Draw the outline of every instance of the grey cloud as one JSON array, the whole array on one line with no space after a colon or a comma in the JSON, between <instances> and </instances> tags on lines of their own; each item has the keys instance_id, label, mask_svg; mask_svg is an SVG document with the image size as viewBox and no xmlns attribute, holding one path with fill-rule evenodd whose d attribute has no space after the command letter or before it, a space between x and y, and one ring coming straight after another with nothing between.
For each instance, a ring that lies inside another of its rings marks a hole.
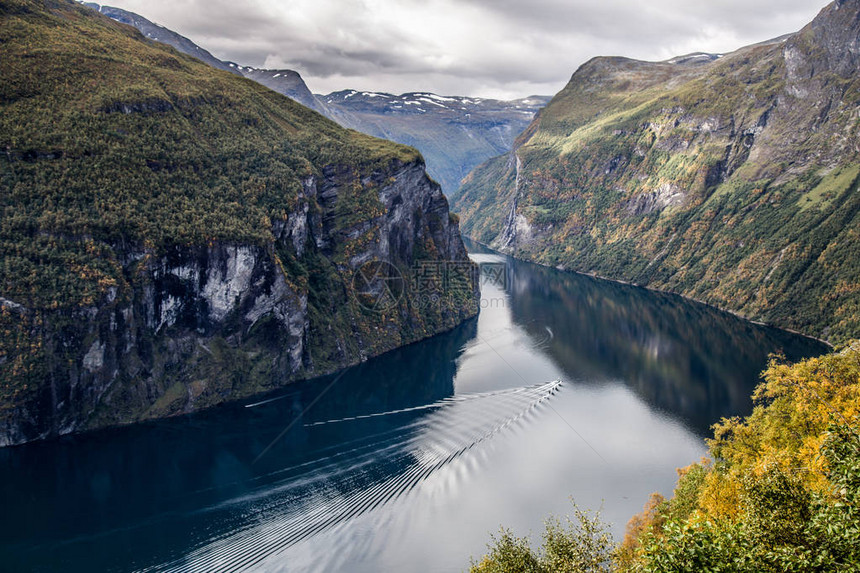
<instances>
[{"instance_id":1,"label":"grey cloud","mask_svg":"<svg viewBox=\"0 0 860 573\"><path fill-rule=\"evenodd\" d=\"M809 0L652 0L648 3L625 0L392 0L388 2L361 0L114 0L117 4L180 32L221 58L249 65L297 69L315 91L322 91L316 86L394 91L424 90L469 95L525 95L555 86L559 89L581 63L596 55L620 55L645 59L664 59L683 51L732 49L799 29L823 6L810 5Z\"/></svg>"},{"instance_id":2,"label":"grey cloud","mask_svg":"<svg viewBox=\"0 0 860 573\"><path fill-rule=\"evenodd\" d=\"M313 50L297 50L289 57L289 61L294 63L310 75L326 77L347 72L356 75L397 72L425 72L430 70L389 52L378 50L341 50L334 46L322 45Z\"/></svg>"},{"instance_id":3,"label":"grey cloud","mask_svg":"<svg viewBox=\"0 0 860 573\"><path fill-rule=\"evenodd\" d=\"M589 0L534 0L527 2L519 0L461 0L466 3L480 7L486 11L517 20L525 26L537 26L543 30L561 31L575 27L594 35L624 37L629 41L639 41L643 38L663 38L667 34L674 36L688 34L701 25L725 26L743 34L767 33L775 17L787 15L789 21L814 13L808 0L719 0L715 1L655 0L648 2L633 2L629 0L603 0L596 2ZM797 31L792 29L783 32Z\"/></svg>"}]
</instances>

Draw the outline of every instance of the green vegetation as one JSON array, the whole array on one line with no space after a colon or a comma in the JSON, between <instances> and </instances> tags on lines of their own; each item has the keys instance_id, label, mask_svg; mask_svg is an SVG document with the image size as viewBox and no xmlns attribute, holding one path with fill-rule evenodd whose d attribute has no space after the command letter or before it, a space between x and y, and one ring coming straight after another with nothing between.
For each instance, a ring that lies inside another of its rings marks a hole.
<instances>
[{"instance_id":1,"label":"green vegetation","mask_svg":"<svg viewBox=\"0 0 860 573\"><path fill-rule=\"evenodd\" d=\"M261 245L272 243L272 222L285 219L295 206L302 179L331 164L352 165L357 177L365 177L394 161L411 162L419 157L414 150L341 129L331 121L257 84L209 67L166 46L146 40L136 31L66 1L48 2L50 11L28 0L4 0L0 3L2 58L0 62L0 223L0 293L31 308L60 308L91 304L94 298L123 280L103 244L122 242L162 250L173 245L198 245L220 240ZM338 206L346 215L335 221L345 227L379 206L372 189L353 184L342 189L343 200Z\"/></svg>"},{"instance_id":2,"label":"green vegetation","mask_svg":"<svg viewBox=\"0 0 860 573\"><path fill-rule=\"evenodd\" d=\"M714 438L708 441L713 461L707 459L679 471L679 481L670 500L654 493L640 514L630 519L624 541L607 557L605 526L576 512L581 525L563 532L564 541L558 541L560 529L553 525L544 536L544 552L536 556L525 541L505 532L490 545L490 553L471 569L475 571L567 571L680 572L694 571L771 572L860 571L860 364L860 341L831 354L790 365L773 358L753 396L757 404L750 417L725 419L714 426ZM588 552L573 565L546 568L542 565L559 545Z\"/></svg>"},{"instance_id":3,"label":"green vegetation","mask_svg":"<svg viewBox=\"0 0 860 573\"><path fill-rule=\"evenodd\" d=\"M816 27L782 42L751 46L708 63L688 64L650 63L618 58L597 58L583 65L518 141L513 153L486 162L468 176L453 207L461 216L463 233L499 247L512 236L508 215L516 197L516 211L531 227L506 246L515 256L674 292L763 321L838 343L860 334L860 263L852 253L860 251L860 155L844 134L856 132L857 121L851 110L860 93L858 76L838 70L841 53L828 55L829 35L856 34L855 28L844 31L857 4L847 4L843 12L825 11ZM783 53L790 48L803 55L803 79L790 79Z\"/></svg>"},{"instance_id":4,"label":"green vegetation","mask_svg":"<svg viewBox=\"0 0 860 573\"><path fill-rule=\"evenodd\" d=\"M840 194L851 189L854 182L860 174L860 166L856 165L852 165L844 169L838 169L831 173L824 175L816 186L800 197L798 199L798 205L802 211L811 208L826 209L830 207L834 200L838 199Z\"/></svg>"},{"instance_id":5,"label":"green vegetation","mask_svg":"<svg viewBox=\"0 0 860 573\"><path fill-rule=\"evenodd\" d=\"M575 507L575 519L567 518L565 525L557 519L547 520L540 550L536 551L530 546L528 539L515 537L510 530L502 529L498 537L493 537L489 546L490 552L478 562L472 562L471 573L547 573L608 572L612 561L613 547L611 535L600 519L599 514L592 515Z\"/></svg>"},{"instance_id":6,"label":"green vegetation","mask_svg":"<svg viewBox=\"0 0 860 573\"><path fill-rule=\"evenodd\" d=\"M424 164L417 150L351 131L254 82L208 66L70 0L0 0L0 399L0 441L31 439L73 429L98 427L193 410L272 389L298 378L317 376L452 327L478 310L472 296L426 308L405 297L386 314L368 313L350 293L354 262L378 244L386 208L379 199L380 186L396 184L398 175ZM229 264L228 250L242 246L255 281L227 302L252 297L215 322L200 294L205 285L190 278L202 265ZM394 262L406 277L415 258L450 252L447 214L415 210L412 220L424 243L414 247L406 235ZM276 294L267 315L250 317L247 307ZM307 212L300 226L301 250L283 230ZM164 271L174 267L192 269L181 277ZM161 323L165 310L181 314ZM274 290L282 277L288 288Z\"/></svg>"},{"instance_id":7,"label":"green vegetation","mask_svg":"<svg viewBox=\"0 0 860 573\"><path fill-rule=\"evenodd\" d=\"M754 395L758 405L747 419L729 419L715 425L714 439L708 441L715 463L702 462L682 471L673 499L653 505L631 522L621 552L625 571L645 571L729 570L734 571L860 571L860 429L860 342L840 351L789 366L773 359Z\"/></svg>"}]
</instances>

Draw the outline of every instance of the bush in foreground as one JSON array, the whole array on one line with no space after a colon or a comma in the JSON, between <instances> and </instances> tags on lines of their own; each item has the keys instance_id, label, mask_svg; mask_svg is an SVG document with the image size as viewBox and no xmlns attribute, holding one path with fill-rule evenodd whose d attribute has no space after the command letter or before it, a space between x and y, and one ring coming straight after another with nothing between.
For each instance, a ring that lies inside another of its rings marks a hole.
<instances>
[{"instance_id":1,"label":"bush in foreground","mask_svg":"<svg viewBox=\"0 0 860 573\"><path fill-rule=\"evenodd\" d=\"M472 562L471 573L494 573L605 572L611 571L613 542L607 526L600 519L599 512L593 515L574 506L575 519L567 518L565 523L552 517L546 521L542 547L536 551L531 547L528 539L515 537L510 530L502 529L498 537L493 535L489 553L476 563Z\"/></svg>"},{"instance_id":2,"label":"bush in foreground","mask_svg":"<svg viewBox=\"0 0 860 573\"><path fill-rule=\"evenodd\" d=\"M607 526L579 509L564 529L555 521L548 522L541 549L534 551L525 539L517 538L506 530L490 544L490 553L472 567L472 572L590 572L594 571L659 572L714 571L737 572L803 572L860 571L860 342L855 342L838 351L790 365L773 358L753 396L756 406L749 417L725 419L714 426L714 438L708 441L713 461L705 459L679 471L679 481L670 500L654 493L641 512L630 520L623 542L613 549Z\"/></svg>"}]
</instances>

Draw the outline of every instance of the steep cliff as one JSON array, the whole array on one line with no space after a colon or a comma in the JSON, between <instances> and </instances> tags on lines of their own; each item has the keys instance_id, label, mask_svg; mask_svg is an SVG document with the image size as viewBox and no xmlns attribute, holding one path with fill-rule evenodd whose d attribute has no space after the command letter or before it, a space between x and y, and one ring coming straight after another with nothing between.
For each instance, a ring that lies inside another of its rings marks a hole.
<instances>
[{"instance_id":1,"label":"steep cliff","mask_svg":"<svg viewBox=\"0 0 860 573\"><path fill-rule=\"evenodd\" d=\"M0 445L186 412L277 388L293 380L321 375L448 329L477 312L476 286L456 222L438 185L428 178L417 151L343 129L321 116L253 82L207 66L70 1L0 0L0 151ZM451 274L446 290L424 298L411 277L424 264Z\"/></svg>"},{"instance_id":2,"label":"steep cliff","mask_svg":"<svg viewBox=\"0 0 860 573\"><path fill-rule=\"evenodd\" d=\"M516 255L568 269L594 273L680 293L754 318L839 342L860 332L860 264L855 254L860 248L860 174L858 49L860 33L860 0L841 0L826 7L812 23L796 34L748 47L726 55L696 54L656 63L617 58L596 58L583 65L516 142L514 151L485 163L471 174L455 205L466 233Z\"/></svg>"}]
</instances>

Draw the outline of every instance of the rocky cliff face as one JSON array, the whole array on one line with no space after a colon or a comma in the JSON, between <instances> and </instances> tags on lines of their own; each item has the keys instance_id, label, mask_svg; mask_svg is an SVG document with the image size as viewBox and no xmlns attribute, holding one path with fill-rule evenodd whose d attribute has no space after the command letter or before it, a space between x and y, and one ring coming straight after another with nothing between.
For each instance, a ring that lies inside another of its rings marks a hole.
<instances>
[{"instance_id":1,"label":"rocky cliff face","mask_svg":"<svg viewBox=\"0 0 860 573\"><path fill-rule=\"evenodd\" d=\"M307 177L297 208L272 230L276 240L264 246L219 241L207 246L176 246L163 253L120 245L112 246L128 282L111 290L95 305L58 312L45 312L2 299L4 323L14 324L38 351L37 389L3 405L0 427L0 446L84 430L188 412L278 388L291 381L321 375L453 327L477 312L475 287L431 306L422 305L409 274L420 261L418 251L433 250L430 260L469 264L456 224L449 221L447 202L438 186L428 178L421 163L397 164L373 175L382 207L380 216L334 232L328 223L336 213L341 187L360 183L345 175L344 166L331 166L321 178ZM361 305L352 282L361 266L370 261L387 261L399 269L405 286L398 299L383 312ZM316 276L287 271L284 260L296 267L303 263L328 265L327 293L312 292ZM3 348L0 373L13 375L2 366L19 362L22 352ZM348 237L367 234L373 238L361 246L350 245ZM332 261L343 247L354 247L340 264Z\"/></svg>"},{"instance_id":2,"label":"rocky cliff face","mask_svg":"<svg viewBox=\"0 0 860 573\"><path fill-rule=\"evenodd\" d=\"M857 72L860 1L848 0L829 4L810 25L797 33L723 55L695 54L662 62L642 62L621 58L597 58L583 65L516 143L512 153L492 160L473 172L455 204L468 234L519 256L558 266L673 291L758 319L837 341L860 332L860 267L849 253L857 249L860 158L858 108L860 89Z\"/></svg>"},{"instance_id":3,"label":"rocky cliff face","mask_svg":"<svg viewBox=\"0 0 860 573\"><path fill-rule=\"evenodd\" d=\"M18 0L1 15L15 25L3 28L4 55L0 96L0 210L9 215L0 220L0 440L2 446L58 435L188 412L275 389L295 380L323 375L453 327L477 312L476 283L457 226L439 186L429 179L416 151L347 131L275 93L145 41L138 33L65 1L45 3ZM421 298L412 274L423 265L456 270L459 283L429 301ZM37 37L43 50L33 58L26 47ZM105 64L99 53L123 54Z\"/></svg>"}]
</instances>

